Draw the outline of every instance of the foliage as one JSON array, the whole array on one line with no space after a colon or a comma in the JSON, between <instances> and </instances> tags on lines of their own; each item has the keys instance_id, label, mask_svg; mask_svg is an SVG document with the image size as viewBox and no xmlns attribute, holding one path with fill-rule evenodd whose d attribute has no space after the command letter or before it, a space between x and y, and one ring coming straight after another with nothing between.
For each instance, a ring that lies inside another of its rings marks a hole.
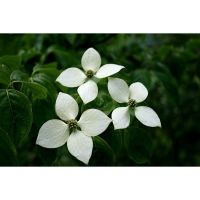
<instances>
[{"instance_id":1,"label":"foliage","mask_svg":"<svg viewBox=\"0 0 200 200\"><path fill-rule=\"evenodd\" d=\"M102 57L102 63L114 63L127 67L115 76L126 80L130 84L136 81L142 82L149 91L149 96L145 103L157 111L162 123L162 129L145 127L133 117L132 124L126 131L122 130L114 131L112 125L101 135L94 139L94 151L89 165L96 166L127 166L142 165L155 166L200 165L200 128L199 124L200 110L200 36L196 35L140 34L27 34L20 35L13 34L0 35L0 154L0 165L39 166L71 166L83 164L70 155L65 146L55 149L44 149L35 144L39 129L43 123L50 119L57 118L54 110L56 97L59 91L67 92L73 96L76 89L69 90L55 82L56 77L66 68L80 66L80 60L83 53L87 48L92 47L98 50ZM102 88L96 100L81 108L83 110L94 107L99 109L110 115L112 110L118 106L105 91L107 91L107 81L103 80L98 83L99 88ZM78 96L74 96L79 102Z\"/></svg>"}]
</instances>

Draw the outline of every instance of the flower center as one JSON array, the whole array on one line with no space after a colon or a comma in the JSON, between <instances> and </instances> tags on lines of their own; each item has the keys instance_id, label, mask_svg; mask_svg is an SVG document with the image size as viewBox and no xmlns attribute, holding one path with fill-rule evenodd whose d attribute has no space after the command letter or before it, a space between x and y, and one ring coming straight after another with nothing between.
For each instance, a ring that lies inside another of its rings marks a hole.
<instances>
[{"instance_id":1,"label":"flower center","mask_svg":"<svg viewBox=\"0 0 200 200\"><path fill-rule=\"evenodd\" d=\"M86 76L89 78L92 78L94 74L95 73L91 70L89 70L86 72Z\"/></svg>"},{"instance_id":2,"label":"flower center","mask_svg":"<svg viewBox=\"0 0 200 200\"><path fill-rule=\"evenodd\" d=\"M136 105L136 101L132 99L129 99L128 104L129 107L134 108Z\"/></svg>"},{"instance_id":3,"label":"flower center","mask_svg":"<svg viewBox=\"0 0 200 200\"><path fill-rule=\"evenodd\" d=\"M68 119L67 123L69 127L70 131L72 131L78 128L78 125L77 120L73 119L69 120Z\"/></svg>"}]
</instances>

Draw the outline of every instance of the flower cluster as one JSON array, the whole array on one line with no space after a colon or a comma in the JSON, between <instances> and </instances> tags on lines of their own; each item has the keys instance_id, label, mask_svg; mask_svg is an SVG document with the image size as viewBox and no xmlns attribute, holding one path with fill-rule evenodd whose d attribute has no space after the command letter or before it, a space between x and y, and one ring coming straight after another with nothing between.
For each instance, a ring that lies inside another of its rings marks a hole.
<instances>
[{"instance_id":1,"label":"flower cluster","mask_svg":"<svg viewBox=\"0 0 200 200\"><path fill-rule=\"evenodd\" d=\"M36 144L46 148L57 148L67 143L67 147L70 153L79 160L88 165L88 163L92 154L93 146L93 142L92 137L96 136L104 132L112 121L115 129L124 129L128 127L130 123L130 110L133 110L137 119L143 124L150 127L161 127L161 123L159 117L151 108L144 106L138 106L138 104L146 99L148 95L148 92L146 88L142 83L138 82L131 84L129 88L127 84L123 79L109 77L120 71L124 66L113 64L106 64L101 67L101 58L98 52L94 48L90 48L84 52L81 62L84 71L74 67L64 70L58 77L56 81L67 87L78 87L77 91L84 104L86 104L94 100L98 95L98 88L96 83L98 79L107 78L108 76L108 90L111 97L118 103L126 103L127 107L119 107L113 110L111 116L112 120L104 113L97 109L89 109L83 112L77 121L77 116L79 112L79 108L77 103L73 97L65 93L60 92L58 95L55 106L56 115L61 119L52 119L43 124L39 131Z\"/></svg>"}]
</instances>

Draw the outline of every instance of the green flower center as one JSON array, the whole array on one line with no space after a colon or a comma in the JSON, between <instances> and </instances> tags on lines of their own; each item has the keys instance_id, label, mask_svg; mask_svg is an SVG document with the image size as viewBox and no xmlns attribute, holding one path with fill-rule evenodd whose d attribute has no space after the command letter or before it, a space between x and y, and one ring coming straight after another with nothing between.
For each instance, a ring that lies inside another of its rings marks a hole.
<instances>
[{"instance_id":1,"label":"green flower center","mask_svg":"<svg viewBox=\"0 0 200 200\"><path fill-rule=\"evenodd\" d=\"M78 125L77 120L73 119L69 120L68 119L67 123L69 127L70 131L72 131L78 128Z\"/></svg>"},{"instance_id":2,"label":"green flower center","mask_svg":"<svg viewBox=\"0 0 200 200\"><path fill-rule=\"evenodd\" d=\"M134 108L136 105L136 101L132 99L129 99L128 104L129 107Z\"/></svg>"},{"instance_id":3,"label":"green flower center","mask_svg":"<svg viewBox=\"0 0 200 200\"><path fill-rule=\"evenodd\" d=\"M92 78L94 74L95 73L91 70L89 70L86 72L86 76L89 78Z\"/></svg>"}]
</instances>

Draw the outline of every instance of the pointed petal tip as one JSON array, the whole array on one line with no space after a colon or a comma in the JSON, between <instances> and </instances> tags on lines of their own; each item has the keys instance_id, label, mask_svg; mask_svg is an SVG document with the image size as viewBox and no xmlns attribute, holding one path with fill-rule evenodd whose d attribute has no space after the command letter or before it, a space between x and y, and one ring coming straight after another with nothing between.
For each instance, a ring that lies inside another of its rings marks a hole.
<instances>
[{"instance_id":1,"label":"pointed petal tip","mask_svg":"<svg viewBox=\"0 0 200 200\"><path fill-rule=\"evenodd\" d=\"M39 145L38 138L35 143L37 145Z\"/></svg>"},{"instance_id":2,"label":"pointed petal tip","mask_svg":"<svg viewBox=\"0 0 200 200\"><path fill-rule=\"evenodd\" d=\"M120 65L114 64L106 64L102 66L101 66L99 70L97 71L96 76L96 77L100 79L109 77L117 73L122 69L125 67Z\"/></svg>"},{"instance_id":3,"label":"pointed petal tip","mask_svg":"<svg viewBox=\"0 0 200 200\"><path fill-rule=\"evenodd\" d=\"M144 125L150 127L160 127L161 129L161 124L160 119L157 114L152 108L145 106L139 106L135 108L135 117Z\"/></svg>"},{"instance_id":4,"label":"pointed petal tip","mask_svg":"<svg viewBox=\"0 0 200 200\"><path fill-rule=\"evenodd\" d=\"M82 99L84 105L85 105L93 101L94 100L86 100Z\"/></svg>"},{"instance_id":5,"label":"pointed petal tip","mask_svg":"<svg viewBox=\"0 0 200 200\"><path fill-rule=\"evenodd\" d=\"M68 87L72 88L77 87L81 85L85 82L86 78L87 78L84 72L80 69L76 67L71 67L69 68L68 68L61 72L59 76L57 77L56 82L58 82L62 85L66 87Z\"/></svg>"},{"instance_id":6,"label":"pointed petal tip","mask_svg":"<svg viewBox=\"0 0 200 200\"><path fill-rule=\"evenodd\" d=\"M42 125L40 129L36 140L36 144L45 148L57 148L65 144L67 140L69 135L68 126L62 121L57 119L53 119L46 122Z\"/></svg>"},{"instance_id":7,"label":"pointed petal tip","mask_svg":"<svg viewBox=\"0 0 200 200\"><path fill-rule=\"evenodd\" d=\"M129 124L128 125L123 127L124 128L119 127L115 127L115 124L114 126L114 130L122 130L128 128Z\"/></svg>"},{"instance_id":8,"label":"pointed petal tip","mask_svg":"<svg viewBox=\"0 0 200 200\"><path fill-rule=\"evenodd\" d=\"M126 128L128 127L123 128L120 128L114 127L114 130L122 130Z\"/></svg>"},{"instance_id":9,"label":"pointed petal tip","mask_svg":"<svg viewBox=\"0 0 200 200\"><path fill-rule=\"evenodd\" d=\"M113 123L114 129L115 130L120 130L122 128L116 127Z\"/></svg>"},{"instance_id":10,"label":"pointed petal tip","mask_svg":"<svg viewBox=\"0 0 200 200\"><path fill-rule=\"evenodd\" d=\"M69 137L69 138L67 142L67 146L70 153L71 154L79 160L85 164L88 165L90 159L92 154L93 147L93 143L92 138L87 136L81 131L75 131L77 132L73 132Z\"/></svg>"},{"instance_id":11,"label":"pointed petal tip","mask_svg":"<svg viewBox=\"0 0 200 200\"><path fill-rule=\"evenodd\" d=\"M87 161L81 161L86 165L90 164L89 163L89 160Z\"/></svg>"}]
</instances>

